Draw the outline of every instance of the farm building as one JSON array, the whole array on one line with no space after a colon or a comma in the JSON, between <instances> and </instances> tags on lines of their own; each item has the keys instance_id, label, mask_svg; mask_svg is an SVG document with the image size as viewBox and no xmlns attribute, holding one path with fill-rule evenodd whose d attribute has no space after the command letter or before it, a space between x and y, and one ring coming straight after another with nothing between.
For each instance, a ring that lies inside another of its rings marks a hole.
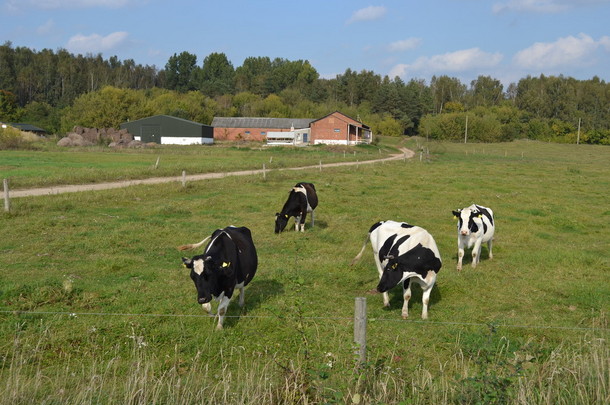
<instances>
[{"instance_id":1,"label":"farm building","mask_svg":"<svg viewBox=\"0 0 610 405\"><path fill-rule=\"evenodd\" d=\"M226 140L233 141L237 140L258 141L266 141L269 132L286 132L308 128L313 119L274 118L240 117L215 117L211 124L214 129L214 138L217 140Z\"/></svg>"},{"instance_id":2,"label":"farm building","mask_svg":"<svg viewBox=\"0 0 610 405\"><path fill-rule=\"evenodd\" d=\"M18 129L21 131L26 132L30 132L40 136L44 136L47 135L47 131L43 129L30 124L20 123L12 123L4 124L3 122L2 127L5 128L8 126Z\"/></svg>"},{"instance_id":3,"label":"farm building","mask_svg":"<svg viewBox=\"0 0 610 405\"><path fill-rule=\"evenodd\" d=\"M133 135L135 139L146 143L151 142L162 144L176 144L180 145L203 144L211 144L214 140L214 134L213 127L195 122L167 115L157 115L133 121L127 122L120 125L121 129L126 129Z\"/></svg>"},{"instance_id":4,"label":"farm building","mask_svg":"<svg viewBox=\"0 0 610 405\"><path fill-rule=\"evenodd\" d=\"M310 143L315 144L329 144L352 145L363 143L372 143L372 133L370 128L359 121L349 117L338 111L332 113L315 121L311 122L310 127L311 134Z\"/></svg>"},{"instance_id":5,"label":"farm building","mask_svg":"<svg viewBox=\"0 0 610 405\"><path fill-rule=\"evenodd\" d=\"M229 140L266 141L271 145L335 144L352 145L363 143L370 143L372 139L372 133L370 128L357 120L349 117L338 110L319 119L265 118L243 117L215 117L212 122L214 129L214 138L218 140Z\"/></svg>"}]
</instances>

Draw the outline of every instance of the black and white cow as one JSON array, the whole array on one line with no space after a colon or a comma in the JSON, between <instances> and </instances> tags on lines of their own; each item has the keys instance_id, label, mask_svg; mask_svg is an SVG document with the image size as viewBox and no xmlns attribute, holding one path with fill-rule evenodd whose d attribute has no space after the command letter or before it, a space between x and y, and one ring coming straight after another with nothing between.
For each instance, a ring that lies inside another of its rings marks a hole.
<instances>
[{"instance_id":1,"label":"black and white cow","mask_svg":"<svg viewBox=\"0 0 610 405\"><path fill-rule=\"evenodd\" d=\"M473 204L471 206L458 210L452 211L454 216L458 221L457 229L458 231L458 257L457 270L462 270L462 263L465 248L472 248L472 268L475 268L480 260L481 244L487 242L489 258L493 259L492 248L492 244L495 228L493 211L489 208Z\"/></svg>"},{"instance_id":2,"label":"black and white cow","mask_svg":"<svg viewBox=\"0 0 610 405\"><path fill-rule=\"evenodd\" d=\"M311 226L314 227L314 211L318 204L318 199L315 187L312 183L300 182L295 185L290 192L288 198L280 212L276 213L275 226L275 233L281 233L285 228L290 217L295 217L295 231L299 231L304 232L305 222L307 213L311 213Z\"/></svg>"},{"instance_id":3,"label":"black and white cow","mask_svg":"<svg viewBox=\"0 0 610 405\"><path fill-rule=\"evenodd\" d=\"M258 261L257 253L252 238L250 230L245 227L236 227L230 226L223 229L217 229L208 237L198 243L180 246L178 250L189 250L198 248L211 238L203 254L188 258L182 257L183 265L191 270L190 275L197 289L198 302L211 315L211 302L213 298L219 301L218 310L219 319L217 329L223 329L223 321L231 298L235 288L239 288L239 304L242 308L244 304L244 288L252 279L256 273Z\"/></svg>"},{"instance_id":4,"label":"black and white cow","mask_svg":"<svg viewBox=\"0 0 610 405\"><path fill-rule=\"evenodd\" d=\"M386 308L390 305L387 291L402 282L404 302L402 309L402 316L405 320L408 316L408 303L411 297L411 280L419 284L423 289L422 302L422 319L428 319L428 305L431 292L442 264L437 246L433 238L425 229L402 222L390 221L381 221L371 227L361 250L353 260L352 265L361 258L369 239L372 247L380 279L377 290L383 294L383 301Z\"/></svg>"}]
</instances>

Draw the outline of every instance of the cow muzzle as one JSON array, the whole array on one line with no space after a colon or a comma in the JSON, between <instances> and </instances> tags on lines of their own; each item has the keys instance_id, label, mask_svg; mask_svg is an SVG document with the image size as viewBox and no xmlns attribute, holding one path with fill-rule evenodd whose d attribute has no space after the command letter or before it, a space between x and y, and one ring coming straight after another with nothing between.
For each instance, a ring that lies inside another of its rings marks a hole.
<instances>
[{"instance_id":1,"label":"cow muzzle","mask_svg":"<svg viewBox=\"0 0 610 405\"><path fill-rule=\"evenodd\" d=\"M198 298L198 300L197 300L199 304L205 304L211 301L211 299L203 297L202 298Z\"/></svg>"},{"instance_id":2,"label":"cow muzzle","mask_svg":"<svg viewBox=\"0 0 610 405\"><path fill-rule=\"evenodd\" d=\"M468 230L462 230L460 233L461 235L466 236L469 234Z\"/></svg>"}]
</instances>

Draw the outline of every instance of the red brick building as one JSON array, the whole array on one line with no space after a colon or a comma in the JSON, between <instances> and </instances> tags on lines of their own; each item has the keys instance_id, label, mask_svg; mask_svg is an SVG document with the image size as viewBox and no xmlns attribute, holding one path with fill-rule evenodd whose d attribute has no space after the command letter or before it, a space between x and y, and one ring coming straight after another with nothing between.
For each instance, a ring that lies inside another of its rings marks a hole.
<instances>
[{"instance_id":1,"label":"red brick building","mask_svg":"<svg viewBox=\"0 0 610 405\"><path fill-rule=\"evenodd\" d=\"M338 111L336 111L319 119L265 118L241 117L215 117L210 125L214 128L214 140L223 140L234 141L238 140L257 141L266 141L268 132L287 132L309 128L308 135L305 136L305 142L311 144L330 144L353 145L360 143L370 143L372 139L372 133L369 127L358 121Z\"/></svg>"},{"instance_id":2,"label":"red brick building","mask_svg":"<svg viewBox=\"0 0 610 405\"><path fill-rule=\"evenodd\" d=\"M244 117L215 117L210 125L214 128L214 139L217 140L239 141L237 140L256 141L265 141L269 132L286 132L298 129L308 128L313 119L270 118Z\"/></svg>"},{"instance_id":3,"label":"red brick building","mask_svg":"<svg viewBox=\"0 0 610 405\"><path fill-rule=\"evenodd\" d=\"M372 133L369 127L358 121L338 111L336 111L310 123L310 144L330 144L353 145L361 143L370 143L372 140Z\"/></svg>"}]
</instances>

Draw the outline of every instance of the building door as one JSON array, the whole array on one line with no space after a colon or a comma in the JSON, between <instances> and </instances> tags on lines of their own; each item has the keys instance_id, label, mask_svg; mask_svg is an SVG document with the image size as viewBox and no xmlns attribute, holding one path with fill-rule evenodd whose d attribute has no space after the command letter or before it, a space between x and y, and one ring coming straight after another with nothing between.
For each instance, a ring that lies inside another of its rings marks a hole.
<instances>
[{"instance_id":1,"label":"building door","mask_svg":"<svg viewBox=\"0 0 610 405\"><path fill-rule=\"evenodd\" d=\"M145 143L153 142L161 144L161 129L160 125L142 125L140 131L141 141Z\"/></svg>"}]
</instances>

